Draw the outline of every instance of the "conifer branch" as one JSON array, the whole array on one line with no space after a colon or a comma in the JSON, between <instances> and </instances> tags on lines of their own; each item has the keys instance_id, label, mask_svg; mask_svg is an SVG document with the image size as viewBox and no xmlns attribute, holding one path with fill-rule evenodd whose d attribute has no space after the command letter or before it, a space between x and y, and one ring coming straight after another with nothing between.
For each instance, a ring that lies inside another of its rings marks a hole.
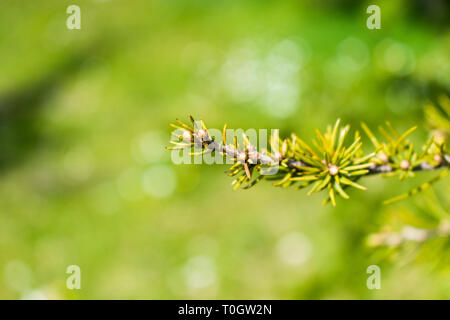
<instances>
[{"instance_id":1,"label":"conifer branch","mask_svg":"<svg viewBox=\"0 0 450 320\"><path fill-rule=\"evenodd\" d=\"M330 201L336 206L336 196L349 199L346 189L350 187L366 190L364 186L360 185L357 181L364 176L378 174L385 176L398 176L400 180L412 177L419 171L428 171L443 168L445 171L428 182L406 194L387 201L387 203L403 199L429 187L433 183L446 175L450 165L450 157L446 150L445 140L435 139L433 135L421 149L420 153L416 152L408 137L417 127L413 127L401 134L387 121L386 126L391 132L382 127L378 127L385 140L380 142L363 122L361 126L375 147L371 153L363 153L360 132L356 131L351 142L345 143L350 130L350 125L341 127L339 119L332 128L330 125L324 133L316 129L317 137L313 142L313 148L294 134L289 138L282 140L276 135L270 136L271 151L257 149L243 133L243 143L237 143L237 137L233 137L233 144L226 144L226 125L223 127L222 142L211 136L203 121L196 122L190 115L191 126L177 119L177 124L169 124L176 129L172 134L170 150L190 149L192 155L219 153L225 158L233 160L234 164L229 168L228 175L236 177L233 182L234 189L241 187L246 190L262 180L272 180L274 186L288 187L294 185L298 190L312 185L307 195L324 190L328 191L328 198L324 202Z\"/></svg>"},{"instance_id":2,"label":"conifer branch","mask_svg":"<svg viewBox=\"0 0 450 320\"><path fill-rule=\"evenodd\" d=\"M367 244L372 247L385 246L393 247L397 247L407 242L423 243L431 239L442 237L448 237L450 234L450 224L448 220L443 220L437 227L430 229L425 229L408 226L403 227L401 231L397 232L383 232L372 234L367 238Z\"/></svg>"}]
</instances>

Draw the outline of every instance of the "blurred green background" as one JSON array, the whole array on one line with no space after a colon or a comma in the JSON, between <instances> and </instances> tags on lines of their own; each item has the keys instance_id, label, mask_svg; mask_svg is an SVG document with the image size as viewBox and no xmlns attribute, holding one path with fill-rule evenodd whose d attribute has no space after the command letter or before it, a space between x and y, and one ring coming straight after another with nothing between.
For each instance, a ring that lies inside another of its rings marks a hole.
<instances>
[{"instance_id":1,"label":"blurred green background","mask_svg":"<svg viewBox=\"0 0 450 320\"><path fill-rule=\"evenodd\" d=\"M375 127L388 119L401 131L418 124L419 128L412 136L419 146L428 136L430 128L424 117L423 105L450 91L450 56L449 5L444 1L273 1L263 0L233 1L182 0L140 1L110 0L0 1L0 298L13 299L220 299L450 299L450 237L377 249L366 244L368 235L384 230L399 230L406 225L430 229L449 219L449 180L441 181L430 191L394 205L382 206L381 201L414 187L438 173L424 173L406 182L370 177L361 182L370 190L352 192L350 200L339 200L337 208L321 205L324 194L309 197L303 192L272 187L267 181L250 190L233 191L223 165L173 165L165 147L171 135L168 123L189 113L203 119L210 128L221 128L226 121L231 128L280 128L282 136L295 132L309 142L316 128L323 129L338 118L358 129L361 120ZM381 31L366 28L367 6L376 3L381 7ZM81 269L81 290L66 289L66 267L77 264ZM66 29L67 7L73 3L81 7L81 30ZM381 268L381 290L368 290L366 268L373 263Z\"/></svg>"}]
</instances>

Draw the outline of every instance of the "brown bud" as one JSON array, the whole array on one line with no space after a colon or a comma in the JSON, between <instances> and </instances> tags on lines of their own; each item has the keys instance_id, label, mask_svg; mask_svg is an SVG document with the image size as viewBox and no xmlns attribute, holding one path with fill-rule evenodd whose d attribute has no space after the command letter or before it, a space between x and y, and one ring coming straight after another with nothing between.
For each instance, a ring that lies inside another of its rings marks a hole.
<instances>
[{"instance_id":1,"label":"brown bud","mask_svg":"<svg viewBox=\"0 0 450 320\"><path fill-rule=\"evenodd\" d=\"M335 166L337 165L330 164L328 167L329 174L333 176L337 175L339 172L339 167Z\"/></svg>"},{"instance_id":2,"label":"brown bud","mask_svg":"<svg viewBox=\"0 0 450 320\"><path fill-rule=\"evenodd\" d=\"M245 153L241 152L243 153L239 153L237 156L237 159L242 162L244 162L246 158L246 157Z\"/></svg>"},{"instance_id":3,"label":"brown bud","mask_svg":"<svg viewBox=\"0 0 450 320\"><path fill-rule=\"evenodd\" d=\"M275 160L280 161L283 159L283 155L279 152L277 152L274 154Z\"/></svg>"},{"instance_id":4,"label":"brown bud","mask_svg":"<svg viewBox=\"0 0 450 320\"><path fill-rule=\"evenodd\" d=\"M410 162L407 160L402 160L400 163L400 168L403 170L408 170L410 167Z\"/></svg>"},{"instance_id":5,"label":"brown bud","mask_svg":"<svg viewBox=\"0 0 450 320\"><path fill-rule=\"evenodd\" d=\"M197 132L197 134L200 139L204 139L208 136L208 132L204 129L199 129Z\"/></svg>"},{"instance_id":6,"label":"brown bud","mask_svg":"<svg viewBox=\"0 0 450 320\"><path fill-rule=\"evenodd\" d=\"M433 158L435 162L440 163L442 162L442 158L439 154L435 154Z\"/></svg>"},{"instance_id":7,"label":"brown bud","mask_svg":"<svg viewBox=\"0 0 450 320\"><path fill-rule=\"evenodd\" d=\"M388 161L388 158L386 154L382 152L380 152L379 154L379 158L385 165Z\"/></svg>"},{"instance_id":8,"label":"brown bud","mask_svg":"<svg viewBox=\"0 0 450 320\"><path fill-rule=\"evenodd\" d=\"M191 141L192 139L192 137L191 132L188 131L184 131L182 136L184 141Z\"/></svg>"}]
</instances>

